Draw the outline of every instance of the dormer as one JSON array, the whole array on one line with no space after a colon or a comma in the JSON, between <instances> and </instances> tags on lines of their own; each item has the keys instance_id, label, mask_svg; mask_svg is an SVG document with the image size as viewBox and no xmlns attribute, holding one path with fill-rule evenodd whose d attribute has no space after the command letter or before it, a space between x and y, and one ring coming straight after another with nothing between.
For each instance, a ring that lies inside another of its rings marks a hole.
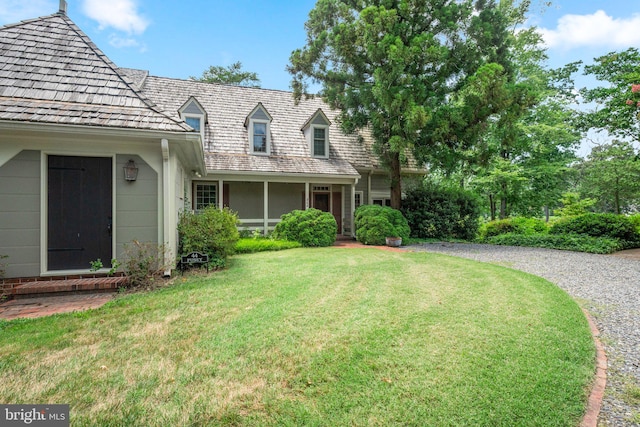
<instances>
[{"instance_id":1,"label":"dormer","mask_svg":"<svg viewBox=\"0 0 640 427\"><path fill-rule=\"evenodd\" d=\"M308 143L311 157L329 159L329 129L331 122L320 108L306 122L301 129Z\"/></svg>"},{"instance_id":2,"label":"dormer","mask_svg":"<svg viewBox=\"0 0 640 427\"><path fill-rule=\"evenodd\" d=\"M259 102L257 106L250 113L245 120L244 125L248 132L249 140L250 153L257 155L270 155L271 151L271 133L270 126L272 118L264 106Z\"/></svg>"},{"instance_id":3,"label":"dormer","mask_svg":"<svg viewBox=\"0 0 640 427\"><path fill-rule=\"evenodd\" d=\"M205 110L193 95L186 103L182 105L178 111L182 120L184 121L201 135L201 136L204 141L204 131L205 123L207 123L207 115Z\"/></svg>"}]
</instances>

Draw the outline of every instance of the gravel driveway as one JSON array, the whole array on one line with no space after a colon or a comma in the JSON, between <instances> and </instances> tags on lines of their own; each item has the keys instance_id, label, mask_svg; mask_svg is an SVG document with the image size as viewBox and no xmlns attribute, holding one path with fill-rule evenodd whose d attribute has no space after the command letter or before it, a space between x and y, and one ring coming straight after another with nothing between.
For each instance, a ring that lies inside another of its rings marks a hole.
<instances>
[{"instance_id":1,"label":"gravel driveway","mask_svg":"<svg viewBox=\"0 0 640 427\"><path fill-rule=\"evenodd\" d=\"M640 259L626 258L613 255L599 255L546 249L472 244L446 243L411 245L407 250L437 252L497 264L527 272L545 278L561 287L592 315L598 326L608 359L607 384L599 421L599 426L640 426Z\"/></svg>"}]
</instances>

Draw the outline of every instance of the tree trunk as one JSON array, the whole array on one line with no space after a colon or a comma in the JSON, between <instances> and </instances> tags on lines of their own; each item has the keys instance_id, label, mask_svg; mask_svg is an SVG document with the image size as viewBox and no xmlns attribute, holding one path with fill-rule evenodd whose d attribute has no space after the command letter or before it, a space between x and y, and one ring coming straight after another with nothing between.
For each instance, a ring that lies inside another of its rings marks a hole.
<instances>
[{"instance_id":1,"label":"tree trunk","mask_svg":"<svg viewBox=\"0 0 640 427\"><path fill-rule=\"evenodd\" d=\"M401 207L402 199L401 166L399 153L390 153L390 170L391 192L391 207L399 210Z\"/></svg>"},{"instance_id":2,"label":"tree trunk","mask_svg":"<svg viewBox=\"0 0 640 427\"><path fill-rule=\"evenodd\" d=\"M507 205L506 198L502 197L500 201L500 219L505 219L507 216Z\"/></svg>"},{"instance_id":3,"label":"tree trunk","mask_svg":"<svg viewBox=\"0 0 640 427\"><path fill-rule=\"evenodd\" d=\"M490 214L491 221L494 221L496 216L496 204L494 199L493 194L489 194Z\"/></svg>"},{"instance_id":4,"label":"tree trunk","mask_svg":"<svg viewBox=\"0 0 640 427\"><path fill-rule=\"evenodd\" d=\"M548 224L550 217L550 211L549 206L544 206L545 222L547 222Z\"/></svg>"}]
</instances>

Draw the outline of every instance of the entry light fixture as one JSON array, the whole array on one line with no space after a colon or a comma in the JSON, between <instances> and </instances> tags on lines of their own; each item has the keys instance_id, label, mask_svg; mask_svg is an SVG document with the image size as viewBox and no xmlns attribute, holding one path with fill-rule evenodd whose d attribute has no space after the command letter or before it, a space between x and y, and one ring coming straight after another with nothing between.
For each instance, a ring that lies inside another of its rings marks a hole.
<instances>
[{"instance_id":1,"label":"entry light fixture","mask_svg":"<svg viewBox=\"0 0 640 427\"><path fill-rule=\"evenodd\" d=\"M124 172L124 177L126 181L136 181L138 173L138 168L133 160L129 160L125 165L123 168Z\"/></svg>"}]
</instances>

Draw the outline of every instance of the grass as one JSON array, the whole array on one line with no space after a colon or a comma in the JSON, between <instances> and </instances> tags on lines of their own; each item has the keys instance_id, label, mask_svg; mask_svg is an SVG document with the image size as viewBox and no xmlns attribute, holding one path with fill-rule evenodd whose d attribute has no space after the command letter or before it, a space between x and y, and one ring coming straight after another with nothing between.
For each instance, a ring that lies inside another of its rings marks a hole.
<instances>
[{"instance_id":1,"label":"grass","mask_svg":"<svg viewBox=\"0 0 640 427\"><path fill-rule=\"evenodd\" d=\"M388 252L375 249L322 248L234 256L229 269L206 277L192 277L154 293L126 295L98 310L39 319L5 322L0 325L0 401L15 403L70 403L73 426L255 425L378 426L396 425L473 426L575 426L580 422L594 370L594 348L586 321L578 306L562 290L539 278L497 266L433 254Z\"/></svg>"}]
</instances>

